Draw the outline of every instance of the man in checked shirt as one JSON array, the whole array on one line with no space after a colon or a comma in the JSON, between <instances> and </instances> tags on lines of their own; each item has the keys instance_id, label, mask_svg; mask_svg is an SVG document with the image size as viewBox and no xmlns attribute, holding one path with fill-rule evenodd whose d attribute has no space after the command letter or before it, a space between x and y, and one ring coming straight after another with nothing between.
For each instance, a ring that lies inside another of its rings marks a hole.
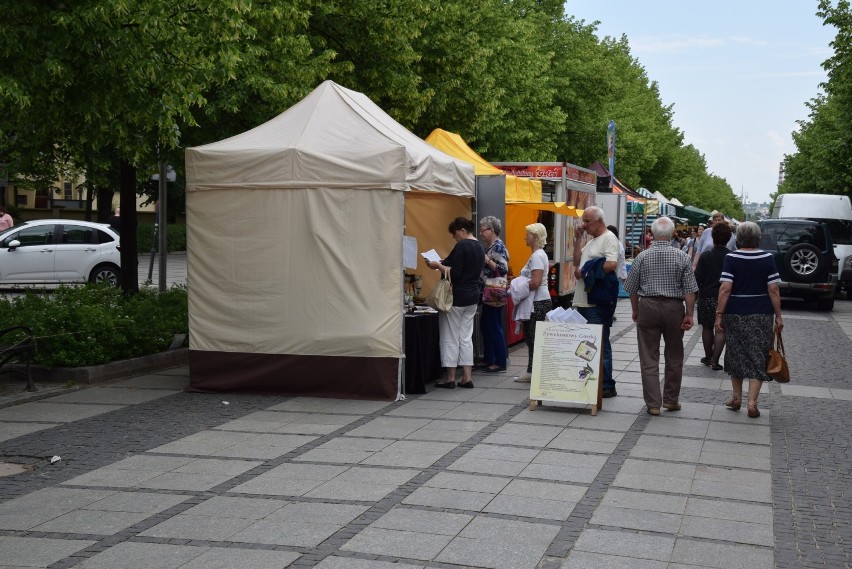
<instances>
[{"instance_id":1,"label":"man in checked shirt","mask_svg":"<svg viewBox=\"0 0 852 569\"><path fill-rule=\"evenodd\" d=\"M679 395L681 386L684 350L683 345L683 332L693 327L693 312L698 288L689 257L682 251L670 246L675 224L667 217L661 217L653 222L651 228L654 239L651 247L642 252L634 259L624 285L625 290L630 294L633 321L636 322L643 392L648 414L656 416L660 414L660 407L673 411L680 410ZM665 339L665 353L664 389L661 396L659 372L660 338Z\"/></svg>"}]
</instances>

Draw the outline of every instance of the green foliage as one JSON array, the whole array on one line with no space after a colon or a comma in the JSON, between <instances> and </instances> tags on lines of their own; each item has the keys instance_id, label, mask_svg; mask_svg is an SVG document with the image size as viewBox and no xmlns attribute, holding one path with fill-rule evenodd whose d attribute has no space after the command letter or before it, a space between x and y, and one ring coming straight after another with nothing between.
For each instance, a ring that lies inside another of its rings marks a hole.
<instances>
[{"instance_id":1,"label":"green foliage","mask_svg":"<svg viewBox=\"0 0 852 569\"><path fill-rule=\"evenodd\" d=\"M825 93L817 95L808 104L810 111L808 120L798 122L800 129L792 135L797 152L785 157L785 179L778 193L809 193L844 194L852 197L852 97L852 11L848 0L841 0L835 3L827 0L820 0L817 15L824 19L824 23L835 27L837 31L835 38L831 45L835 54L822 64L828 74L828 80L823 86Z\"/></svg>"},{"instance_id":2,"label":"green foliage","mask_svg":"<svg viewBox=\"0 0 852 569\"><path fill-rule=\"evenodd\" d=\"M617 177L632 187L642 186L708 209L736 210L738 203L725 179L708 172L702 154L683 143L683 133L674 126L674 107L662 103L658 88L631 53L627 38L596 38L596 26L566 16L564 3L554 0L440 0L301 0L257 2L238 0L203 2L196 0L89 0L74 2L0 0L0 161L9 164L10 175L24 174L39 188L61 172L85 172L91 192L115 188L119 161L138 168L139 191L154 196L154 188L144 182L160 160L175 165L179 181L169 195L169 211L182 211L184 149L226 138L263 123L295 103L326 78L364 93L407 128L424 138L437 126L461 134L474 148L491 161L567 161L583 166L606 159L605 131L610 118L618 123ZM825 0L820 5L830 23L840 25L849 2L841 1L835 9ZM832 73L840 77L848 58L832 63Z\"/></svg>"},{"instance_id":3,"label":"green foliage","mask_svg":"<svg viewBox=\"0 0 852 569\"><path fill-rule=\"evenodd\" d=\"M186 251L186 226L181 224L167 224L167 242L168 252ZM140 223L137 227L137 250L140 256L150 252L154 243L154 223Z\"/></svg>"},{"instance_id":4,"label":"green foliage","mask_svg":"<svg viewBox=\"0 0 852 569\"><path fill-rule=\"evenodd\" d=\"M0 320L9 326L24 325L31 327L36 335L38 348L35 362L46 367L73 367L94 365L161 352L171 345L174 334L188 333L188 313L187 292L185 287L175 287L161 294L151 289L144 289L130 297L125 297L119 289L105 285L86 285L78 287L61 287L48 294L30 291L23 296L7 300L0 300Z\"/></svg>"}]
</instances>

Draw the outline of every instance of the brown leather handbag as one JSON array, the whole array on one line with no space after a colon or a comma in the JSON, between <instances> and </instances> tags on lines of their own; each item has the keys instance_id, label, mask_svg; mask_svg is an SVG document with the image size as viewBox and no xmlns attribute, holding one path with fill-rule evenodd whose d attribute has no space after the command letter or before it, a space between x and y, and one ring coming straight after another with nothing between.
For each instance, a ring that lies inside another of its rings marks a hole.
<instances>
[{"instance_id":1,"label":"brown leather handbag","mask_svg":"<svg viewBox=\"0 0 852 569\"><path fill-rule=\"evenodd\" d=\"M770 348L769 353L767 367L767 373L771 378L780 383L786 383L790 381L790 375L787 362L785 355L783 343L780 330L776 330L774 334L774 345Z\"/></svg>"}]
</instances>

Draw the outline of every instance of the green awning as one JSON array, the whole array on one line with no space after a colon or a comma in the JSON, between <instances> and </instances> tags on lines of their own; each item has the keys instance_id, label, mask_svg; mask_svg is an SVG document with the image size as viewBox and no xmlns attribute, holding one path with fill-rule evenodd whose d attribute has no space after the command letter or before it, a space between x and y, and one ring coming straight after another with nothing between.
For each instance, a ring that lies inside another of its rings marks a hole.
<instances>
[{"instance_id":1,"label":"green awning","mask_svg":"<svg viewBox=\"0 0 852 569\"><path fill-rule=\"evenodd\" d=\"M706 224L711 216L711 212L692 206L675 206L678 217L683 217L687 219L689 225L693 225Z\"/></svg>"}]
</instances>

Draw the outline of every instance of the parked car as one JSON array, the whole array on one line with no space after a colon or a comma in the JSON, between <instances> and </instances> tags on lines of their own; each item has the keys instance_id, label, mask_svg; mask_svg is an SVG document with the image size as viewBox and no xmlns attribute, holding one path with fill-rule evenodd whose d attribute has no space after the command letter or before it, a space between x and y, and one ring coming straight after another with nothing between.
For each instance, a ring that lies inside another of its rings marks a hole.
<instances>
[{"instance_id":1,"label":"parked car","mask_svg":"<svg viewBox=\"0 0 852 569\"><path fill-rule=\"evenodd\" d=\"M46 219L29 221L0 232L0 285L41 284L52 284L82 282L107 282L118 286L120 275L119 235L106 224L69 220Z\"/></svg>"},{"instance_id":2,"label":"parked car","mask_svg":"<svg viewBox=\"0 0 852 569\"><path fill-rule=\"evenodd\" d=\"M784 218L763 220L758 222L761 228L760 248L772 254L780 275L779 289L782 297L797 297L816 303L818 310L829 311L833 309L835 291L837 286L838 260L835 255L829 228L826 224L813 220Z\"/></svg>"}]
</instances>

